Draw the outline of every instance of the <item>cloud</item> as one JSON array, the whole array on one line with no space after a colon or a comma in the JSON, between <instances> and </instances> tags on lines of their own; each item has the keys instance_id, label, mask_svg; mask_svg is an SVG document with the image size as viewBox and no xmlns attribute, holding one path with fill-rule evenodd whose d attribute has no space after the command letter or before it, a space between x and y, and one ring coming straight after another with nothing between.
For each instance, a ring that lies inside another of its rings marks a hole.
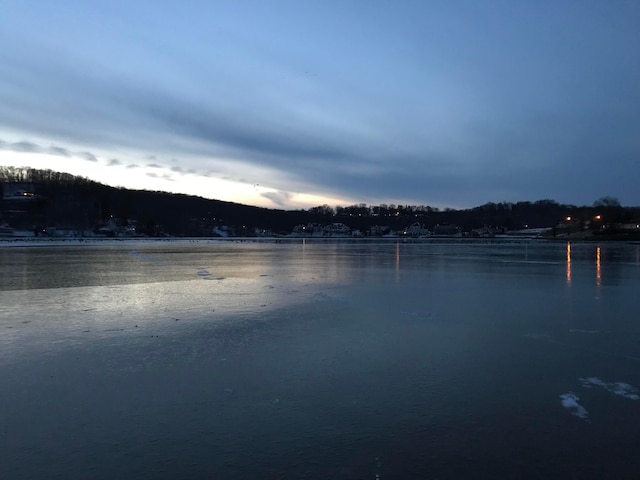
<instances>
[{"instance_id":1,"label":"cloud","mask_svg":"<svg viewBox=\"0 0 640 480\"><path fill-rule=\"evenodd\" d=\"M71 153L65 148L56 146L51 146L46 149L45 153L58 156L71 157Z\"/></svg>"},{"instance_id":2,"label":"cloud","mask_svg":"<svg viewBox=\"0 0 640 480\"><path fill-rule=\"evenodd\" d=\"M322 159L328 162L338 161L353 154L339 146L339 138L331 140L302 127L296 119L276 121L266 124L259 119L233 108L213 108L207 105L199 105L168 91L111 79L93 78L88 82L82 66L59 56L57 61L41 58L37 65L5 56L4 60L12 65L22 76L26 75L42 95L54 100L44 104L36 101L24 91L21 97L20 111L8 111L4 116L0 111L0 124L10 121L16 126L45 135L56 135L71 141L86 142L104 145L116 144L147 148L151 142L167 145L175 137L190 138L192 142L182 142L181 148L190 153L223 154L248 161L255 155L257 161L271 155L271 162L289 164L289 157ZM51 76L55 71L58 82L43 82L42 78ZM64 93L71 89L77 94L70 98ZM68 114L61 119L58 112L63 108ZM132 128L140 133L135 136L129 135ZM57 98L65 99L64 103L57 103ZM92 105L92 111L88 110L87 105Z\"/></svg>"},{"instance_id":3,"label":"cloud","mask_svg":"<svg viewBox=\"0 0 640 480\"><path fill-rule=\"evenodd\" d=\"M260 195L265 198L269 199L271 201L276 205L280 207L285 207L292 196L290 193L282 191L273 191L269 192L261 192Z\"/></svg>"},{"instance_id":4,"label":"cloud","mask_svg":"<svg viewBox=\"0 0 640 480\"><path fill-rule=\"evenodd\" d=\"M398 35L400 44L385 42L395 36L371 40L362 51L353 45L332 51L331 62L322 63L325 52L311 48L304 58L317 63L301 71L321 71L322 80L293 80L297 60L287 49L259 62L264 74L257 83L250 62L239 61L214 68L191 68L165 82L159 76L136 74L139 65L119 63L117 68L97 55L89 60L73 56L73 49L53 49L26 32L20 42L0 31L0 43L16 45L0 52L0 127L25 133L25 138L52 138L57 145L46 147L27 141L0 144L3 150L78 156L92 162L98 158L89 152L75 153L57 144L84 145L96 151L158 151L172 163L174 172L222 171L227 179L248 175L252 168L261 168L261 183L282 191L292 190L363 199L397 198L417 203L444 202L471 204L492 200L565 196L569 199L602 196L602 184L611 185L624 202L625 194L640 201L633 177L627 173L637 165L637 132L640 128L638 85L640 74L628 48L638 36L638 29L610 36L608 27L593 19L594 36L562 34L560 39L582 38L589 48L569 42L559 43L554 31L534 15L520 25L528 32L550 31L532 51L530 37L493 49L519 22L506 21L496 12L497 29L486 35L455 36L457 28L477 33L475 25L457 21L453 32L438 27L436 14L429 32L438 40L450 40L447 56L424 43L425 53L412 51L404 35ZM581 31L589 22L566 23L570 32ZM552 21L557 25L570 13L562 7ZM178 71L179 58L157 67ZM149 167L161 169L154 155L148 155ZM287 196L276 192L271 201L285 203ZM209 159L206 166L190 163L192 158ZM625 19L603 5L604 9L620 21ZM218 158L229 163L221 168ZM281 55L282 63L271 61Z\"/></svg>"},{"instance_id":5,"label":"cloud","mask_svg":"<svg viewBox=\"0 0 640 480\"><path fill-rule=\"evenodd\" d=\"M89 152L73 152L66 148L56 145L43 146L34 142L25 140L17 142L9 142L0 140L0 149L24 153L39 153L57 156L69 157L78 157L93 162L97 161L97 157Z\"/></svg>"},{"instance_id":6,"label":"cloud","mask_svg":"<svg viewBox=\"0 0 640 480\"><path fill-rule=\"evenodd\" d=\"M98 158L93 154L89 152L80 152L78 155L82 158L88 161L93 162L97 162L98 160Z\"/></svg>"},{"instance_id":7,"label":"cloud","mask_svg":"<svg viewBox=\"0 0 640 480\"><path fill-rule=\"evenodd\" d=\"M120 160L113 158L109 160L107 164L109 166L117 166L122 165L122 162Z\"/></svg>"},{"instance_id":8,"label":"cloud","mask_svg":"<svg viewBox=\"0 0 640 480\"><path fill-rule=\"evenodd\" d=\"M153 178L162 179L170 181L176 181L168 174L158 174L154 172L148 172L147 171L146 176Z\"/></svg>"},{"instance_id":9,"label":"cloud","mask_svg":"<svg viewBox=\"0 0 640 480\"><path fill-rule=\"evenodd\" d=\"M382 185L391 197L399 189L404 196L425 196L424 189L407 190L417 176L426 176L422 184L433 186L432 193L443 183L429 180L440 178L438 167L428 160L418 161L414 159L397 169L398 164L411 156L394 154L394 149L375 138L363 138L357 130L347 126L343 129L323 128L322 122L302 122L295 116L278 113L278 108L271 112L272 122L263 122L260 117L231 107L215 108L202 102L195 103L168 91L161 91L152 87L101 79L86 82L75 65L60 69L66 85L78 85L82 102L71 102L64 105L71 113L54 127L77 141L124 145L146 149L152 141L155 148L175 148L172 142L177 138L183 153L201 156L221 156L237 163L237 170L225 178L232 178L256 164L264 169L282 173L281 183L264 182L280 189L291 187L284 182L294 182L307 192L322 190L344 195L345 188L353 196L376 197ZM55 113L46 111L25 119L32 130L56 133L50 123L42 124L39 120ZM404 172L409 176L397 179L398 186L393 192L390 172ZM105 114L86 117L85 104L90 104ZM44 91L54 98L60 93L48 87ZM150 168L164 168L156 163L149 163ZM173 171L182 173L184 167L174 167ZM130 134L132 128L138 133L134 136ZM118 112L117 118L108 112Z\"/></svg>"},{"instance_id":10,"label":"cloud","mask_svg":"<svg viewBox=\"0 0 640 480\"><path fill-rule=\"evenodd\" d=\"M6 149L18 152L29 153L41 153L44 149L40 146L32 142L26 141L19 141L21 142L7 143L8 148Z\"/></svg>"},{"instance_id":11,"label":"cloud","mask_svg":"<svg viewBox=\"0 0 640 480\"><path fill-rule=\"evenodd\" d=\"M126 168L129 169L141 168L140 167L140 166L136 164L128 164Z\"/></svg>"}]
</instances>

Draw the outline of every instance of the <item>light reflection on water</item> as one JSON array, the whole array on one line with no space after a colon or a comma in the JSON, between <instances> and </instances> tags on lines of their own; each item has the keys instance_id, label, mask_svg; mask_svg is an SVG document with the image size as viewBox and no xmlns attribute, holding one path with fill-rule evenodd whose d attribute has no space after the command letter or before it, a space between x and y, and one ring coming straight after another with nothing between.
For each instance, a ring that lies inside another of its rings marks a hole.
<instances>
[{"instance_id":1,"label":"light reflection on water","mask_svg":"<svg viewBox=\"0 0 640 480\"><path fill-rule=\"evenodd\" d=\"M600 287L602 282L601 259L601 248L598 246L596 250L596 284L599 288Z\"/></svg>"},{"instance_id":2,"label":"light reflection on water","mask_svg":"<svg viewBox=\"0 0 640 480\"><path fill-rule=\"evenodd\" d=\"M1 478L376 478L605 478L613 471L623 476L640 469L636 448L640 402L633 399L640 382L637 347L640 274L638 246L555 243L322 242L303 241L277 244L147 245L62 248L0 249L0 392L0 424ZM626 397L614 394L623 383Z\"/></svg>"},{"instance_id":3,"label":"light reflection on water","mask_svg":"<svg viewBox=\"0 0 640 480\"><path fill-rule=\"evenodd\" d=\"M567 283L570 287L571 283L571 243L567 241L567 251L566 255L567 267L566 275L567 281Z\"/></svg>"}]
</instances>

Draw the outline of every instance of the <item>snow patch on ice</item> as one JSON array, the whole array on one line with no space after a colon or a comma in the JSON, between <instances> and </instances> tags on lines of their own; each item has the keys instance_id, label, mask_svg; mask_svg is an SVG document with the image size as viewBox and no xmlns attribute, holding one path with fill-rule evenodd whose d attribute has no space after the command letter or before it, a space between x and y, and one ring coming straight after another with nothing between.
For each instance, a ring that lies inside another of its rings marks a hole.
<instances>
[{"instance_id":1,"label":"snow patch on ice","mask_svg":"<svg viewBox=\"0 0 640 480\"><path fill-rule=\"evenodd\" d=\"M570 329L569 332L572 333L591 334L598 334L602 332L595 330L594 330L572 329Z\"/></svg>"},{"instance_id":2,"label":"snow patch on ice","mask_svg":"<svg viewBox=\"0 0 640 480\"><path fill-rule=\"evenodd\" d=\"M570 391L569 393L564 394L560 395L561 401L561 405L565 408L569 410L571 414L580 418L584 419L588 419L588 412L583 406L578 403L579 397Z\"/></svg>"},{"instance_id":3,"label":"snow patch on ice","mask_svg":"<svg viewBox=\"0 0 640 480\"><path fill-rule=\"evenodd\" d=\"M580 378L579 380L584 388L592 388L593 386L597 386L603 388L609 392L632 400L640 400L640 395L637 394L637 389L628 383L620 382L606 382L596 377L588 377L584 378Z\"/></svg>"}]
</instances>

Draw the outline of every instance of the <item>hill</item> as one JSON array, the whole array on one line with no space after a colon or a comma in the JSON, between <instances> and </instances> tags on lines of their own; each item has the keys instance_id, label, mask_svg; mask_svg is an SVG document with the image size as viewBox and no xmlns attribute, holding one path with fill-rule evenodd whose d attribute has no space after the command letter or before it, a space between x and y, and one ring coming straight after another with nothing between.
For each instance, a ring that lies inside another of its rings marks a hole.
<instances>
[{"instance_id":1,"label":"hill","mask_svg":"<svg viewBox=\"0 0 640 480\"><path fill-rule=\"evenodd\" d=\"M216 234L246 236L265 234L290 234L297 226L343 223L351 230L371 234L402 230L415 223L425 230L453 233L471 233L484 228L486 232L508 231L530 228L554 227L563 234L587 230L597 234L611 233L619 226L640 218L640 209L621 206L614 198L608 197L599 200L592 206L563 205L551 200L491 203L465 210L446 209L442 210L428 206L390 205L371 206L363 204L335 208L325 205L303 210L282 210L257 207L181 194L111 187L85 178L50 170L9 167L0 167L0 184L2 188L2 199L0 203L0 223L16 229L31 230L39 234L50 234L54 231L92 232L107 235L125 234L134 235L211 236Z\"/></svg>"}]
</instances>

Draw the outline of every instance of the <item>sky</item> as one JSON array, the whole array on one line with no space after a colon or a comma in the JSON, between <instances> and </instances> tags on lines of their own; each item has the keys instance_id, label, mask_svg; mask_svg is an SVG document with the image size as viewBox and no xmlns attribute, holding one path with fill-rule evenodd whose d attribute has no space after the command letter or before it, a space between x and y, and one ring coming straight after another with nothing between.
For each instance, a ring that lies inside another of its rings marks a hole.
<instances>
[{"instance_id":1,"label":"sky","mask_svg":"<svg viewBox=\"0 0 640 480\"><path fill-rule=\"evenodd\" d=\"M640 205L640 3L636 0L395 0L288 0L91 0L0 0L0 165L28 166L68 172L115 186L175 192L273 208L296 209L321 205L392 204L466 208L490 202L550 200L588 206L601 196L616 196L623 205Z\"/></svg>"}]
</instances>

